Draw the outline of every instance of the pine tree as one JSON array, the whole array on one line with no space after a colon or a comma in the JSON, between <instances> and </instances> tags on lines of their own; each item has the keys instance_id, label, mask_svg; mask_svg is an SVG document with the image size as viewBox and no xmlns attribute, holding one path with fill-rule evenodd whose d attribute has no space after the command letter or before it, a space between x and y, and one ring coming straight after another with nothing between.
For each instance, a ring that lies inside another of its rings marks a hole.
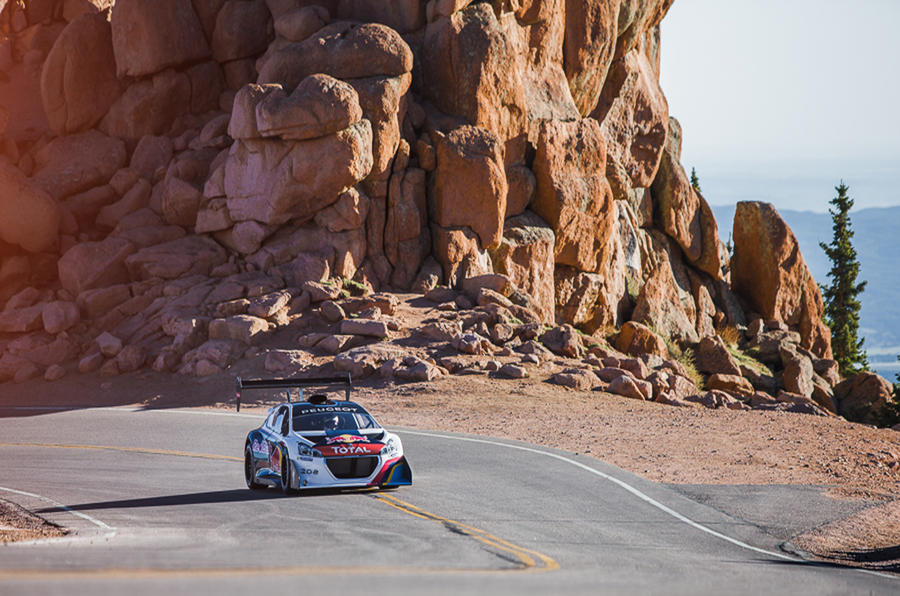
<instances>
[{"instance_id":1,"label":"pine tree","mask_svg":"<svg viewBox=\"0 0 900 596\"><path fill-rule=\"evenodd\" d=\"M690 181L692 187L697 193L702 193L702 191L699 183L699 179L696 173L696 169L692 167Z\"/></svg>"},{"instance_id":2,"label":"pine tree","mask_svg":"<svg viewBox=\"0 0 900 596\"><path fill-rule=\"evenodd\" d=\"M824 250L832 264L829 274L831 285L822 287L825 308L824 319L832 331L832 349L842 375L849 376L866 369L868 365L866 355L862 348L865 339L858 339L860 301L858 297L864 291L867 281L856 283L860 265L857 259L857 254L852 244L853 233L849 216L849 212L855 202L847 195L848 187L841 182L835 189L839 195L829 202L834 208L829 210L833 221L833 238L830 244L820 243L820 247Z\"/></svg>"}]
</instances>

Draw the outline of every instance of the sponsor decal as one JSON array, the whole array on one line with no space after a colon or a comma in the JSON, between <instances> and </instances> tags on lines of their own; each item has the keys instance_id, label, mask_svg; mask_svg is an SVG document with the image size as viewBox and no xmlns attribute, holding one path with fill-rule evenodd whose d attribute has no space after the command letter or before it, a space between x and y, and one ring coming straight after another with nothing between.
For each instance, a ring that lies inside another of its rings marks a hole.
<instances>
[{"instance_id":1,"label":"sponsor decal","mask_svg":"<svg viewBox=\"0 0 900 596\"><path fill-rule=\"evenodd\" d=\"M337 443L349 443L368 442L366 437L350 434L335 435L337 436L328 437L325 442L329 445Z\"/></svg>"},{"instance_id":2,"label":"sponsor decal","mask_svg":"<svg viewBox=\"0 0 900 596\"><path fill-rule=\"evenodd\" d=\"M384 445L380 443L354 443L348 444L324 445L316 449L321 452L323 456L348 456L371 455L375 455L379 454Z\"/></svg>"},{"instance_id":3,"label":"sponsor decal","mask_svg":"<svg viewBox=\"0 0 900 596\"><path fill-rule=\"evenodd\" d=\"M261 441L254 439L251 445L251 448L254 454L268 457L269 452L267 443L265 440Z\"/></svg>"},{"instance_id":4,"label":"sponsor decal","mask_svg":"<svg viewBox=\"0 0 900 596\"><path fill-rule=\"evenodd\" d=\"M274 446L270 451L269 462L271 470L276 471L280 471L281 467L281 450Z\"/></svg>"},{"instance_id":5,"label":"sponsor decal","mask_svg":"<svg viewBox=\"0 0 900 596\"><path fill-rule=\"evenodd\" d=\"M294 407L293 411L293 415L296 416L312 414L316 414L324 412L348 412L353 413L362 412L361 408L353 406L319 406L321 407L302 408Z\"/></svg>"},{"instance_id":6,"label":"sponsor decal","mask_svg":"<svg viewBox=\"0 0 900 596\"><path fill-rule=\"evenodd\" d=\"M305 456L299 456L298 460L299 459L301 461L307 461L309 462L314 461L314 458Z\"/></svg>"}]
</instances>

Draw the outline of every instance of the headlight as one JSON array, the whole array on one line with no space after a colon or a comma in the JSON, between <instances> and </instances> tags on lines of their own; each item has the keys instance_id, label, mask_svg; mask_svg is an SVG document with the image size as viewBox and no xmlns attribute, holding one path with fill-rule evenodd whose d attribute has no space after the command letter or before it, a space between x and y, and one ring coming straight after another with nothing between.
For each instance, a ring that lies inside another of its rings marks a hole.
<instances>
[{"instance_id":1,"label":"headlight","mask_svg":"<svg viewBox=\"0 0 900 596\"><path fill-rule=\"evenodd\" d=\"M313 457L321 457L321 453L316 450L301 444L298 447L298 452L300 456Z\"/></svg>"},{"instance_id":2,"label":"headlight","mask_svg":"<svg viewBox=\"0 0 900 596\"><path fill-rule=\"evenodd\" d=\"M401 450L401 444L399 439L395 437L391 437L387 442L380 452L382 456L389 457L393 457L399 455Z\"/></svg>"}]
</instances>

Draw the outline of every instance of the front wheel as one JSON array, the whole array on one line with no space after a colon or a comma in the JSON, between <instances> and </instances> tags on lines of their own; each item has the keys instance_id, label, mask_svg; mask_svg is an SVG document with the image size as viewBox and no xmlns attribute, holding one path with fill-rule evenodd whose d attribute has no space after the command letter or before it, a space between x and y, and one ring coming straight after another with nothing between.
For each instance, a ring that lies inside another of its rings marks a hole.
<instances>
[{"instance_id":1,"label":"front wheel","mask_svg":"<svg viewBox=\"0 0 900 596\"><path fill-rule=\"evenodd\" d=\"M287 454L287 450L280 447L281 451L281 480L280 484L282 491L286 495L293 495L297 493L297 490L291 486L291 473L293 469L293 466Z\"/></svg>"},{"instance_id":2,"label":"front wheel","mask_svg":"<svg viewBox=\"0 0 900 596\"><path fill-rule=\"evenodd\" d=\"M245 449L244 468L245 476L245 480L248 488L252 490L256 490L265 489L264 485L260 484L255 481L255 472L253 462L253 458L249 444Z\"/></svg>"}]
</instances>

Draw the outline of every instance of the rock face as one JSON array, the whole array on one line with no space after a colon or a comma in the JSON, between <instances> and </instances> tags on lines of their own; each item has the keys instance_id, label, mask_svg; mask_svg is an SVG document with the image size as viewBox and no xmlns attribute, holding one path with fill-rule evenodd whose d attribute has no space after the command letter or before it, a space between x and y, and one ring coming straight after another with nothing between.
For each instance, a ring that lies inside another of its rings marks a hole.
<instances>
[{"instance_id":1,"label":"rock face","mask_svg":"<svg viewBox=\"0 0 900 596\"><path fill-rule=\"evenodd\" d=\"M770 206L746 203L738 207L730 269L707 201L691 185L680 162L682 133L659 86L660 22L673 0L533 0L502 2L387 0L44 0L14 4L0 0L0 71L41 73L40 90L14 79L10 84L34 113L0 108L0 379L58 378L76 358L79 369L112 376L150 366L156 370L203 376L222 372L240 358L265 354L267 369L299 372L325 353L340 355L326 367L426 383L452 371L491 373L505 379L541 376L560 384L683 406L788 409L820 413L837 405L861 420L878 406L851 389L839 391L819 294L788 229ZM426 292L435 318L420 330L406 328L395 297L375 291ZM391 342L419 337L461 354L409 353ZM696 396L703 375L709 375L712 391ZM746 328L745 307L760 318Z\"/></svg>"},{"instance_id":2,"label":"rock face","mask_svg":"<svg viewBox=\"0 0 900 596\"><path fill-rule=\"evenodd\" d=\"M823 303L818 287L802 257L795 236L771 204L758 202L738 202L734 222L734 256L732 260L732 278L735 291L746 298L755 311L767 319L774 319L799 328L803 346L822 358L831 358L830 332L822 321Z\"/></svg>"}]
</instances>

